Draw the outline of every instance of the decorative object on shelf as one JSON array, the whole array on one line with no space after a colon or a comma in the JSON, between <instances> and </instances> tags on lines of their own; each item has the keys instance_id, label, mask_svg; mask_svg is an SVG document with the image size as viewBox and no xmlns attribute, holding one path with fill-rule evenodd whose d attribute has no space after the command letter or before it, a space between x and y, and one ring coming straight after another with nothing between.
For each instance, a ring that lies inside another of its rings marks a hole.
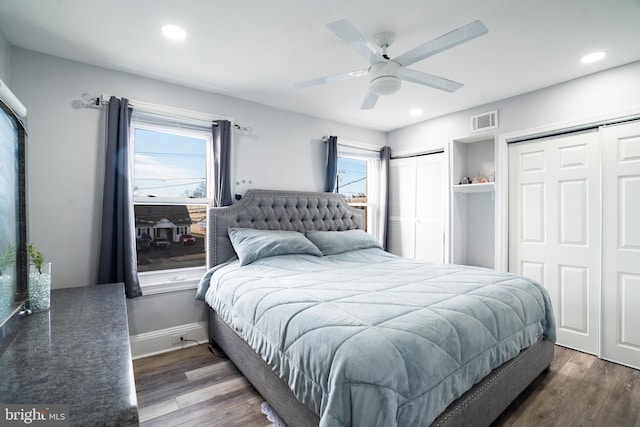
<instances>
[{"instance_id":1,"label":"decorative object on shelf","mask_svg":"<svg viewBox=\"0 0 640 427\"><path fill-rule=\"evenodd\" d=\"M28 244L28 250L31 261L29 274L28 299L28 304L29 308L32 312L45 311L50 308L51 276L51 263L44 263L45 259L43 253L37 250L33 244Z\"/></svg>"},{"instance_id":2,"label":"decorative object on shelf","mask_svg":"<svg viewBox=\"0 0 640 427\"><path fill-rule=\"evenodd\" d=\"M474 176L472 180L472 184L476 184L480 183L480 180L478 176Z\"/></svg>"},{"instance_id":3,"label":"decorative object on shelf","mask_svg":"<svg viewBox=\"0 0 640 427\"><path fill-rule=\"evenodd\" d=\"M469 184L471 183L471 179L467 176L463 176L460 182L460 184Z\"/></svg>"},{"instance_id":4,"label":"decorative object on shelf","mask_svg":"<svg viewBox=\"0 0 640 427\"><path fill-rule=\"evenodd\" d=\"M496 172L492 171L490 172L489 173L488 178L488 182L495 182L495 173Z\"/></svg>"},{"instance_id":5,"label":"decorative object on shelf","mask_svg":"<svg viewBox=\"0 0 640 427\"><path fill-rule=\"evenodd\" d=\"M495 183L480 183L467 185L461 184L457 184L453 185L453 191L458 192L468 193L489 192L494 191L495 187Z\"/></svg>"}]
</instances>

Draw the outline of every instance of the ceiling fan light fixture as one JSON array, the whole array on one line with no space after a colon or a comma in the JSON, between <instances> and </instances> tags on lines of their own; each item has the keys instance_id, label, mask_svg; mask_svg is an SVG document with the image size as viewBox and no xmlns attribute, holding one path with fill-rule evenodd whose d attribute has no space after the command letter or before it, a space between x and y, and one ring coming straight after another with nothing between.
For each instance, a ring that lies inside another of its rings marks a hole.
<instances>
[{"instance_id":1,"label":"ceiling fan light fixture","mask_svg":"<svg viewBox=\"0 0 640 427\"><path fill-rule=\"evenodd\" d=\"M375 94L380 96L393 94L399 90L401 86L400 71L400 65L393 61L381 61L371 65L369 70L370 80L370 91Z\"/></svg>"},{"instance_id":2,"label":"ceiling fan light fixture","mask_svg":"<svg viewBox=\"0 0 640 427\"><path fill-rule=\"evenodd\" d=\"M346 19L340 19L326 25L330 30L371 64L367 70L361 70L323 77L293 84L298 89L364 76L369 76L369 89L359 109L364 110L370 110L374 108L380 96L393 94L401 89L401 80L449 92L453 92L461 88L463 84L437 76L419 71L405 68L415 63L445 50L452 48L487 33L489 29L480 21L475 21L418 46L393 59L388 54L388 49L395 39L394 32L382 32L375 35L377 47L372 44Z\"/></svg>"},{"instance_id":3,"label":"ceiling fan light fixture","mask_svg":"<svg viewBox=\"0 0 640 427\"><path fill-rule=\"evenodd\" d=\"M400 89L401 85L401 81L399 77L390 75L385 76L381 76L375 79L370 82L370 91L378 95L388 95L392 94L396 92Z\"/></svg>"}]
</instances>

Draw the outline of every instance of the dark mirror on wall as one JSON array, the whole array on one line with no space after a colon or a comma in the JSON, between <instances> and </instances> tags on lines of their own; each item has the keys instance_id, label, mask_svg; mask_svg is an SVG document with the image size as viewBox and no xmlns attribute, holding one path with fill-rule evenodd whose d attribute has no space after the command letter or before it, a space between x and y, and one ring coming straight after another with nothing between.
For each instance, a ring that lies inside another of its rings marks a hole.
<instances>
[{"instance_id":1,"label":"dark mirror on wall","mask_svg":"<svg viewBox=\"0 0 640 427\"><path fill-rule=\"evenodd\" d=\"M25 189L25 139L26 135L22 124L5 105L0 102L0 326L23 304L27 294L28 267L26 249L26 212Z\"/></svg>"}]
</instances>

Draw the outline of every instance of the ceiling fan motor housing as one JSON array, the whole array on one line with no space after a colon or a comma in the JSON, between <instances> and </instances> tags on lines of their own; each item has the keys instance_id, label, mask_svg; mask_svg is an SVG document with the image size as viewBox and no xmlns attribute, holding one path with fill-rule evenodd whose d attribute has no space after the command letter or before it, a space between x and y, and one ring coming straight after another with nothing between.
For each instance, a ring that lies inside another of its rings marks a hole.
<instances>
[{"instance_id":1,"label":"ceiling fan motor housing","mask_svg":"<svg viewBox=\"0 0 640 427\"><path fill-rule=\"evenodd\" d=\"M400 64L393 61L381 61L371 65L368 74L370 77L370 91L378 95L388 95L396 92L401 88L400 69Z\"/></svg>"}]
</instances>

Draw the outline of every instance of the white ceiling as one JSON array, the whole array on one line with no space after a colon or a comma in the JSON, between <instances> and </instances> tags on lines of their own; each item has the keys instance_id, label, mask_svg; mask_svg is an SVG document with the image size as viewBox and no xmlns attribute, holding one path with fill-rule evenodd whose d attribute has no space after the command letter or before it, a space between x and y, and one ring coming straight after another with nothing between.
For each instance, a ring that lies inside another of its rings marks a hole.
<instances>
[{"instance_id":1,"label":"white ceiling","mask_svg":"<svg viewBox=\"0 0 640 427\"><path fill-rule=\"evenodd\" d=\"M620 65L640 60L640 0L260 0L91 0L0 0L0 28L11 45L61 57L162 80L341 122L384 131L530 91ZM488 34L414 64L412 68L466 84L459 91L450 93L405 82L398 93L380 98L374 110L360 111L360 105L367 91L367 77L299 90L293 88L295 82L369 67L366 61L327 28L325 24L345 17L373 44L374 34L381 31L395 31L396 40L389 50L392 58L412 48L475 20L480 20L490 29ZM189 35L184 42L172 42L162 37L160 27L168 22L183 26ZM609 55L598 64L586 65L578 63L581 56L593 50L605 50ZM419 117L411 117L408 111L419 107L425 112Z\"/></svg>"}]
</instances>

